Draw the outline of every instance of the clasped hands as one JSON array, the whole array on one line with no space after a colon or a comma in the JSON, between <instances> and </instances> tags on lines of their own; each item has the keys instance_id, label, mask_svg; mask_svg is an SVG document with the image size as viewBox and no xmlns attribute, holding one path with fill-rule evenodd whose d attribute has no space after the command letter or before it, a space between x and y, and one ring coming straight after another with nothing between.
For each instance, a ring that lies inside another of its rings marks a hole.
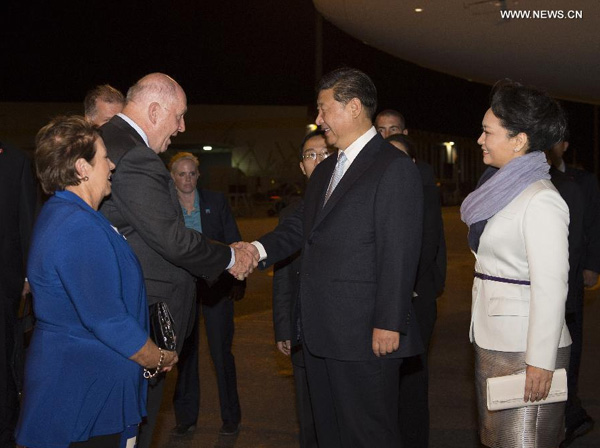
<instances>
[{"instance_id":1,"label":"clasped hands","mask_svg":"<svg viewBox=\"0 0 600 448\"><path fill-rule=\"evenodd\" d=\"M230 245L233 249L235 253L235 264L227 271L238 280L244 280L258 265L260 257L258 250L255 246L250 243L244 242L237 242Z\"/></svg>"}]
</instances>

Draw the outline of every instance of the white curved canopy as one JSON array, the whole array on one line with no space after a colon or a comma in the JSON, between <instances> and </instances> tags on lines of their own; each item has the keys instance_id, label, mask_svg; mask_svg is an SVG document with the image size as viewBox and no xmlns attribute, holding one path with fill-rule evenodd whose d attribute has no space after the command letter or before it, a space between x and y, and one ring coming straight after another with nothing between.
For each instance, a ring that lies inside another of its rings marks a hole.
<instances>
[{"instance_id":1,"label":"white curved canopy","mask_svg":"<svg viewBox=\"0 0 600 448\"><path fill-rule=\"evenodd\" d=\"M491 84L501 78L507 77L548 90L551 94L564 99L600 104L600 0L594 0L404 0L312 0L324 18L351 35L378 49L421 66L470 80ZM503 20L500 13L503 9L512 14L529 14L531 18L515 18ZM562 14L565 18L548 18ZM422 8L422 12L415 12L415 8ZM532 18L535 13L541 18Z\"/></svg>"}]
</instances>

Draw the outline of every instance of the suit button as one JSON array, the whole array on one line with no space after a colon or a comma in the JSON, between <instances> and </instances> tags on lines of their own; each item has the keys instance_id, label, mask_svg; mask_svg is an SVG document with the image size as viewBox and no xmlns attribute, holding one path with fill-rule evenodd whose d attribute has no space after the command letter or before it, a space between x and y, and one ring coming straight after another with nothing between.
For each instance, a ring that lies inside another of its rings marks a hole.
<instances>
[{"instance_id":1,"label":"suit button","mask_svg":"<svg viewBox=\"0 0 600 448\"><path fill-rule=\"evenodd\" d=\"M312 238L309 238L307 241L307 242L310 246L313 242Z\"/></svg>"}]
</instances>

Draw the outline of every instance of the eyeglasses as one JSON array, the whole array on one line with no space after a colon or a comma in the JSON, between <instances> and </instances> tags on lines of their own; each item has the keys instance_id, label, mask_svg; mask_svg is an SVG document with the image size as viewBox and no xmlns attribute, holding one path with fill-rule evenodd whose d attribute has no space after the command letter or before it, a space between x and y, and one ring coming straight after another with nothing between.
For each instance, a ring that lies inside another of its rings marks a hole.
<instances>
[{"instance_id":1,"label":"eyeglasses","mask_svg":"<svg viewBox=\"0 0 600 448\"><path fill-rule=\"evenodd\" d=\"M325 152L319 153L313 152L309 152L302 155L302 159L305 160L311 159L312 160L317 160L317 156L321 161L325 159L331 155L331 153Z\"/></svg>"}]
</instances>

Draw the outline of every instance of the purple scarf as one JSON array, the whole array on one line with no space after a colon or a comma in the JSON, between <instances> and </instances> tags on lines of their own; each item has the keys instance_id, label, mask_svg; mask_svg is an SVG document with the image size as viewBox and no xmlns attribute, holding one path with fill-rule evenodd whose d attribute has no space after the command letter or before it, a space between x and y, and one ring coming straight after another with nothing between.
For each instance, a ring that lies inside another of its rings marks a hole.
<instances>
[{"instance_id":1,"label":"purple scarf","mask_svg":"<svg viewBox=\"0 0 600 448\"><path fill-rule=\"evenodd\" d=\"M500 169L466 197L461 206L461 218L469 227L469 245L476 253L479 243L479 239L487 221L507 205L531 184L539 180L551 178L549 172L550 166L543 151L535 151L513 159Z\"/></svg>"}]
</instances>

